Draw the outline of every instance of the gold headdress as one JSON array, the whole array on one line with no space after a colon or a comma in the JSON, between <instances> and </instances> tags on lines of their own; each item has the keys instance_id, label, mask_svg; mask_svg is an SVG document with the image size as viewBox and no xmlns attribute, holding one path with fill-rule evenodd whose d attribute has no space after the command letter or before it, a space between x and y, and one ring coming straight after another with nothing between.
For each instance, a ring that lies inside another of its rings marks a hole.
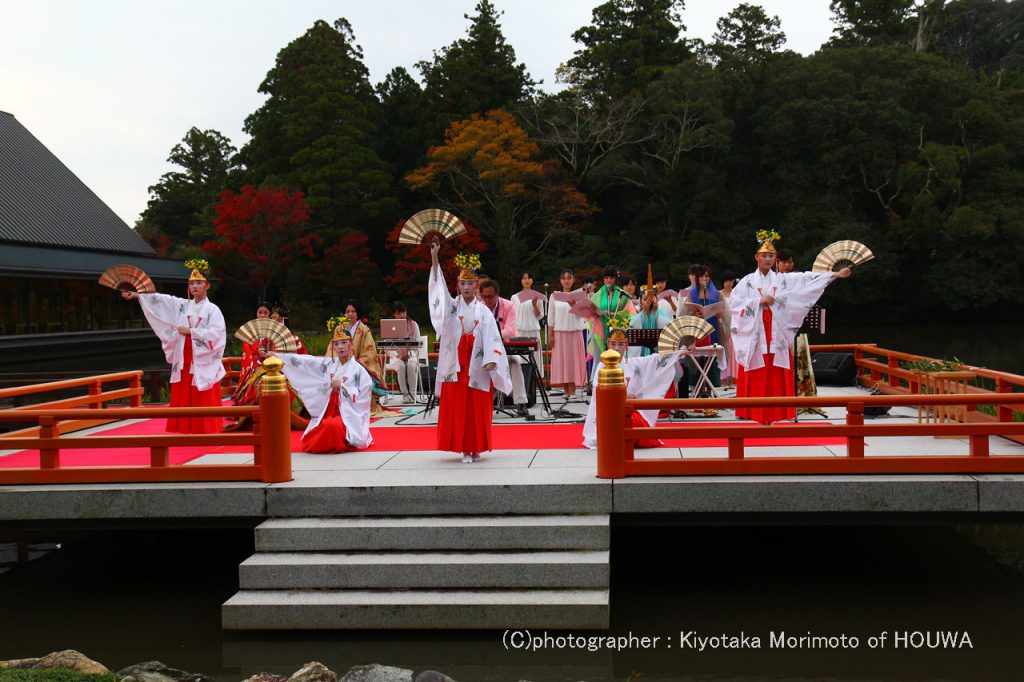
<instances>
[{"instance_id":1,"label":"gold headdress","mask_svg":"<svg viewBox=\"0 0 1024 682\"><path fill-rule=\"evenodd\" d=\"M756 238L761 245L757 252L758 253L777 253L773 242L781 239L781 236L774 229L768 230L761 229L756 234Z\"/></svg>"},{"instance_id":2,"label":"gold headdress","mask_svg":"<svg viewBox=\"0 0 1024 682\"><path fill-rule=\"evenodd\" d=\"M352 340L348 332L346 326L348 322L347 318L343 314L327 319L326 326L328 332L333 332L331 342L342 340Z\"/></svg>"},{"instance_id":3,"label":"gold headdress","mask_svg":"<svg viewBox=\"0 0 1024 682\"><path fill-rule=\"evenodd\" d=\"M458 276L458 280L477 280L477 272L482 267L479 255L474 253L459 253L453 260L454 264L461 269Z\"/></svg>"},{"instance_id":4,"label":"gold headdress","mask_svg":"<svg viewBox=\"0 0 1024 682\"><path fill-rule=\"evenodd\" d=\"M189 281L197 280L209 283L205 275L209 273L210 269L208 262L204 259L195 258L189 260L184 263L185 267L191 270Z\"/></svg>"},{"instance_id":5,"label":"gold headdress","mask_svg":"<svg viewBox=\"0 0 1024 682\"><path fill-rule=\"evenodd\" d=\"M630 329L630 319L628 315L617 314L608 318L607 325L611 332L607 340L608 343L615 342L628 342L625 330Z\"/></svg>"}]
</instances>

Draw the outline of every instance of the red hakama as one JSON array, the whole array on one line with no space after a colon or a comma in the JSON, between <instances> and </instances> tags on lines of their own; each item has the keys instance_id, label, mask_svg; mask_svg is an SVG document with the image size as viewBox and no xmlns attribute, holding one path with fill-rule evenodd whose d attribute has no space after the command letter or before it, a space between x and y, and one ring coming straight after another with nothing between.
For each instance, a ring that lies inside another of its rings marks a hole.
<instances>
[{"instance_id":1,"label":"red hakama","mask_svg":"<svg viewBox=\"0 0 1024 682\"><path fill-rule=\"evenodd\" d=\"M774 366L774 353L764 354L764 367L748 372L741 364L737 367L737 398L766 396L771 397L794 395L794 382L792 370ZM744 419L750 419L763 424L769 424L775 421L795 419L795 408L777 408L737 408L736 417ZM766 333L767 347L771 348L772 338L772 310L766 306L763 311L763 323Z\"/></svg>"},{"instance_id":2,"label":"red hakama","mask_svg":"<svg viewBox=\"0 0 1024 682\"><path fill-rule=\"evenodd\" d=\"M492 390L482 391L469 387L469 366L475 338L473 334L463 334L458 345L459 370L456 382L444 382L440 397L438 429L438 449L462 453L478 453L492 450Z\"/></svg>"},{"instance_id":3,"label":"red hakama","mask_svg":"<svg viewBox=\"0 0 1024 682\"><path fill-rule=\"evenodd\" d=\"M184 349L184 360L179 381L170 385L170 407L221 407L221 389L219 383L202 392L193 385L191 369L193 356L192 347L192 339L189 335L185 340ZM221 431L223 426L223 418L210 416L201 418L168 418L166 428L168 432L187 433L216 433Z\"/></svg>"},{"instance_id":4,"label":"red hakama","mask_svg":"<svg viewBox=\"0 0 1024 682\"><path fill-rule=\"evenodd\" d=\"M318 426L302 437L301 442L302 451L310 453L339 453L355 449L346 441L347 431L341 416L338 392L332 390L324 416Z\"/></svg>"}]
</instances>

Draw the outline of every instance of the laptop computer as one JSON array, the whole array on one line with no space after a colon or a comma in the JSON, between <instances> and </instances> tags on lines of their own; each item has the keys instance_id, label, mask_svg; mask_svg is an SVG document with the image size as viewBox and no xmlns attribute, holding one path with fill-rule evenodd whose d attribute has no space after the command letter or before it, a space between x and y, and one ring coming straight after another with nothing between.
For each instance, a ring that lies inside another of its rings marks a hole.
<instances>
[{"instance_id":1,"label":"laptop computer","mask_svg":"<svg viewBox=\"0 0 1024 682\"><path fill-rule=\"evenodd\" d=\"M410 339L410 327L407 319L383 319L380 321L381 327L381 332L380 337L385 340L390 339Z\"/></svg>"}]
</instances>

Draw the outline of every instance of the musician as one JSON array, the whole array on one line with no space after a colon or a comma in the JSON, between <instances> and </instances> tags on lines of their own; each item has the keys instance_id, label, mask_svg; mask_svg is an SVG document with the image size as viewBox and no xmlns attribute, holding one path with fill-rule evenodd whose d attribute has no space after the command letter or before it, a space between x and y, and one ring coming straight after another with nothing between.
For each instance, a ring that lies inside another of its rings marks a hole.
<instances>
[{"instance_id":1,"label":"musician","mask_svg":"<svg viewBox=\"0 0 1024 682\"><path fill-rule=\"evenodd\" d=\"M505 393L512 391L508 361L495 318L490 310L476 299L477 288L476 273L469 265L480 266L477 257L461 254L455 258L460 270L458 277L458 297L452 298L438 262L439 241L431 245L431 271L428 283L428 301L431 318L440 345L435 393L440 399L438 428L438 449L463 453L462 463L479 461L482 451L492 450L492 418L491 385Z\"/></svg>"},{"instance_id":2,"label":"musician","mask_svg":"<svg viewBox=\"0 0 1024 682\"><path fill-rule=\"evenodd\" d=\"M530 271L524 271L521 275L521 291L512 296L511 301L516 307L516 329L520 338L531 338L537 341L537 348L534 352L534 359L538 374L537 381L542 380L544 373L544 367L541 337L541 321L545 316L546 301L543 297L539 298L535 295L533 289L534 279Z\"/></svg>"},{"instance_id":3,"label":"musician","mask_svg":"<svg viewBox=\"0 0 1024 682\"><path fill-rule=\"evenodd\" d=\"M621 357L620 366L624 373L628 399L650 399L663 398L670 387L681 375L685 349L666 355L654 354L642 358L628 356L628 340L623 330L628 323L621 317L611 323L616 327L609 338L609 349L618 352ZM583 430L584 446L590 449L596 449L596 398L590 402ZM634 427L652 427L657 425L658 410L637 411L630 407L630 419ZM658 447L662 444L658 439L636 441L635 447L642 448ZM603 362L597 360L591 382L596 387L600 369L604 367Z\"/></svg>"},{"instance_id":4,"label":"musician","mask_svg":"<svg viewBox=\"0 0 1024 682\"><path fill-rule=\"evenodd\" d=\"M635 277L629 276L620 277L620 282L619 286L623 289L629 297L635 309L639 310L641 306L641 299L637 295L638 283Z\"/></svg>"},{"instance_id":5,"label":"musician","mask_svg":"<svg viewBox=\"0 0 1024 682\"><path fill-rule=\"evenodd\" d=\"M671 321L671 316L662 310L658 300L656 290L645 293L641 301L641 311L632 317L630 321L630 327L636 329L664 329ZM652 353L648 347L636 346L628 349L629 357L644 357Z\"/></svg>"},{"instance_id":6,"label":"musician","mask_svg":"<svg viewBox=\"0 0 1024 682\"><path fill-rule=\"evenodd\" d=\"M795 333L810 309L834 278L849 278L853 271L848 267L836 272L816 273L812 272L780 274L772 270L778 256L774 244L780 237L776 231L761 230L756 234L761 247L754 254L758 269L740 280L730 300L732 323L732 335L737 357L737 397L792 396L794 390L789 350ZM796 417L794 408L738 408L736 416L766 424Z\"/></svg>"},{"instance_id":7,"label":"musician","mask_svg":"<svg viewBox=\"0 0 1024 682\"><path fill-rule=\"evenodd\" d=\"M373 442L369 427L372 389L372 380L366 369L356 360L352 351L351 338L344 323L332 326L331 357L320 357L287 353L278 354L284 362L282 371L312 415L301 441L302 451L312 453L334 453L366 448Z\"/></svg>"},{"instance_id":8,"label":"musician","mask_svg":"<svg viewBox=\"0 0 1024 682\"><path fill-rule=\"evenodd\" d=\"M572 313L570 305L563 301L556 301L553 294L548 306L549 330L551 334L551 387L563 386L565 398L570 399L574 397L577 386L585 386L587 382L586 365L586 354L583 333L585 325L582 318ZM571 293L575 286L575 275L572 269L564 269L560 274L560 286L563 293Z\"/></svg>"},{"instance_id":9,"label":"musician","mask_svg":"<svg viewBox=\"0 0 1024 682\"><path fill-rule=\"evenodd\" d=\"M726 386L735 384L736 364L736 356L731 334L732 322L730 307L730 302L733 290L739 280L731 270L725 270L720 273L722 286L719 292L721 301L724 303L721 323L719 329L721 342L725 349L727 361L721 369L721 380Z\"/></svg>"},{"instance_id":10,"label":"musician","mask_svg":"<svg viewBox=\"0 0 1024 682\"><path fill-rule=\"evenodd\" d=\"M608 265L603 272L603 285L592 295L591 299L597 310L597 317L591 319L591 333L588 342L588 351L596 359L606 348L606 340L610 331L608 324L608 319L627 309L633 314L631 299L622 289L617 286L618 271L615 267Z\"/></svg>"},{"instance_id":11,"label":"musician","mask_svg":"<svg viewBox=\"0 0 1024 682\"><path fill-rule=\"evenodd\" d=\"M669 295L666 297L661 296L667 291L667 275L662 273L658 273L654 275L654 282L656 290L659 310L671 319L675 312L678 297L675 292L669 290Z\"/></svg>"},{"instance_id":12,"label":"musician","mask_svg":"<svg viewBox=\"0 0 1024 682\"><path fill-rule=\"evenodd\" d=\"M509 300L499 297L499 285L495 280L486 279L479 286L479 296L481 301L492 314L498 326L502 340L506 343L519 336L517 325L517 312L516 305ZM521 356L515 355L508 355L508 361L511 378L513 401L516 407L517 416L524 417L529 414L526 406L527 400L522 364L527 361Z\"/></svg>"},{"instance_id":13,"label":"musician","mask_svg":"<svg viewBox=\"0 0 1024 682\"><path fill-rule=\"evenodd\" d=\"M384 369L396 372L401 392L407 402L415 402L411 392L417 384L417 377L419 372L418 351L414 349L393 349L387 351L388 360ZM420 331L417 323L408 317L407 306L401 301L395 301L392 306L392 319L407 319L409 339L419 340Z\"/></svg>"},{"instance_id":14,"label":"musician","mask_svg":"<svg viewBox=\"0 0 1024 682\"><path fill-rule=\"evenodd\" d=\"M699 264L691 264L688 269L688 278L689 284L685 290L680 290L676 301L675 314L676 318L688 315L685 303L689 302L689 291L697 282L697 274L702 266Z\"/></svg>"},{"instance_id":15,"label":"musician","mask_svg":"<svg viewBox=\"0 0 1024 682\"><path fill-rule=\"evenodd\" d=\"M696 282L687 293L687 300L705 306L714 305L721 301L720 295L712 280L712 273L710 267L703 265L698 265L695 274ZM720 323L717 315L705 316L705 321L712 325L713 332L696 342L695 346L704 347L719 343L720 337L719 333ZM717 387L721 386L720 368L712 357L702 357L694 359L704 367L708 369L707 375L713 386ZM690 375L690 386L695 385L696 377ZM698 309L693 314L704 317ZM704 395L693 397L708 397Z\"/></svg>"},{"instance_id":16,"label":"musician","mask_svg":"<svg viewBox=\"0 0 1024 682\"><path fill-rule=\"evenodd\" d=\"M191 271L188 283L188 300L157 293L122 292L124 300L138 300L149 324L161 340L166 359L171 364L170 407L221 407L220 381L226 373L222 363L223 354L226 344L226 329L222 312L208 299L209 281L205 275L209 267L205 260L195 259L184 263ZM167 431L183 433L214 433L222 430L223 420L219 417L171 418L167 420Z\"/></svg>"}]
</instances>

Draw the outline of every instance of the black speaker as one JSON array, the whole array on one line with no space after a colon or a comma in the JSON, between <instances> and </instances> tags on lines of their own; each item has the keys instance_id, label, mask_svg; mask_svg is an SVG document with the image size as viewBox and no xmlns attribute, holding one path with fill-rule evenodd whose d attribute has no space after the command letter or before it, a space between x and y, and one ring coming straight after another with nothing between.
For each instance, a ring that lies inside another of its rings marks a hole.
<instances>
[{"instance_id":1,"label":"black speaker","mask_svg":"<svg viewBox=\"0 0 1024 682\"><path fill-rule=\"evenodd\" d=\"M854 385L856 376L856 366L853 354L848 352L817 352L812 357L812 368L816 383L820 385L841 386L847 386Z\"/></svg>"}]
</instances>

